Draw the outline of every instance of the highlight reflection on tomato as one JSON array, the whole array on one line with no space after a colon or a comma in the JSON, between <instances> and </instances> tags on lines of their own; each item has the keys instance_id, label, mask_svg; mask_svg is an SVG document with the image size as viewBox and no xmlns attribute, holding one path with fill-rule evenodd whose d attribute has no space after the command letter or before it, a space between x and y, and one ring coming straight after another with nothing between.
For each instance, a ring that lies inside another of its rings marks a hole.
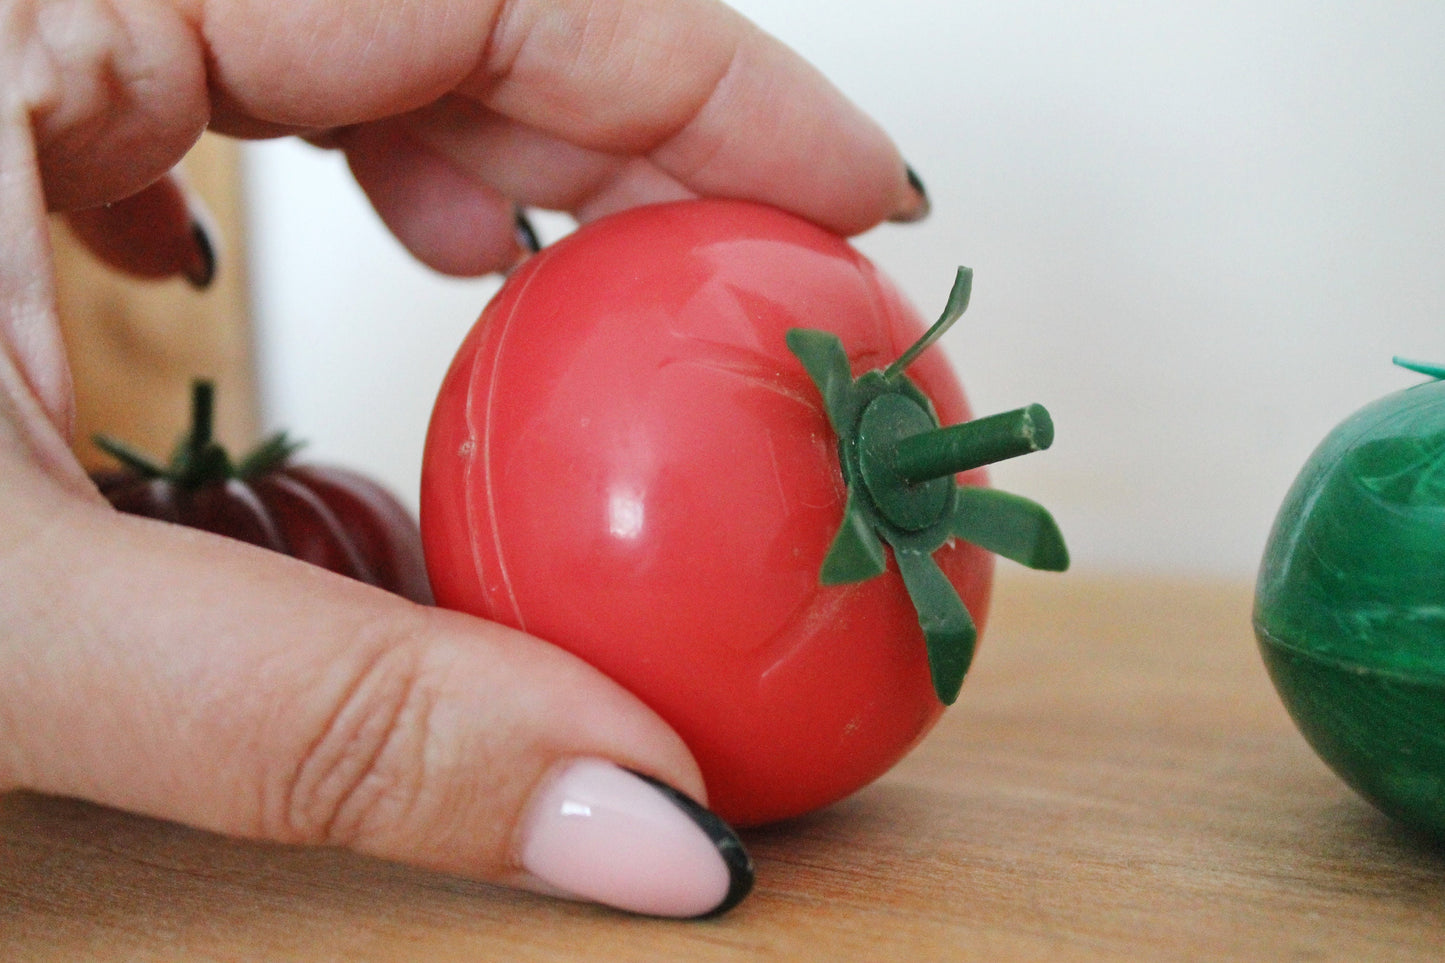
<instances>
[{"instance_id":1,"label":"highlight reflection on tomato","mask_svg":"<svg viewBox=\"0 0 1445 963\"><path fill-rule=\"evenodd\" d=\"M891 555L881 576L827 585L818 576L851 503L830 410L789 340L790 329L819 329L837 337L853 374L886 367L918 340L926 327L886 278L841 238L776 209L743 202L706 200L637 208L588 225L530 259L504 285L462 344L439 393L425 449L421 520L428 565L438 603L523 629L578 654L643 699L679 732L700 762L713 810L736 825L756 824L800 814L844 797L884 773L927 732L942 712L919 614ZM951 535L928 553L977 625L984 621L991 582L992 554ZM941 351L927 351L908 365L908 378L946 426L970 420L969 406ZM969 487L986 483L979 467L958 478Z\"/></svg>"}]
</instances>

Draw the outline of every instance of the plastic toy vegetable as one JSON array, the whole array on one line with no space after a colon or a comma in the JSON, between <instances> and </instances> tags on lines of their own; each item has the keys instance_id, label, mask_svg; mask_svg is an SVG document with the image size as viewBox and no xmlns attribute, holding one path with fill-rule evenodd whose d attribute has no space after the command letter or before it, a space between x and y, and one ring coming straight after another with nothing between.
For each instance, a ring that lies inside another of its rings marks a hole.
<instances>
[{"instance_id":1,"label":"plastic toy vegetable","mask_svg":"<svg viewBox=\"0 0 1445 963\"><path fill-rule=\"evenodd\" d=\"M982 488L984 462L1047 446L1052 430L1041 407L938 431L937 425L969 422L970 411L942 353L924 350L963 309L969 282L965 271L942 321L931 334L884 276L842 239L774 208L710 199L635 209L588 225L530 259L505 284L464 341L441 387L427 441L422 484L422 533L438 602L527 630L583 657L642 698L681 733L703 768L712 809L736 824L755 824L803 813L843 797L882 774L921 738L956 695L988 604L993 550L1057 569L1068 560L1052 518L1031 502Z\"/></svg>"},{"instance_id":2,"label":"plastic toy vegetable","mask_svg":"<svg viewBox=\"0 0 1445 963\"><path fill-rule=\"evenodd\" d=\"M1352 415L1327 436L1311 456L1284 501L1267 544L1257 583L1254 623L1262 656L1286 707L1315 751L1351 786L1383 811L1417 828L1445 837L1445 380L1445 367L1399 362L1436 379L1384 397Z\"/></svg>"},{"instance_id":3,"label":"plastic toy vegetable","mask_svg":"<svg viewBox=\"0 0 1445 963\"><path fill-rule=\"evenodd\" d=\"M94 441L123 465L120 470L95 473L92 477L111 505L126 513L155 518L224 535L290 555L427 605L432 601L417 524L394 496L373 481L342 468L292 464L291 457L299 446L281 433L264 442L237 463L212 438L214 391L212 384L200 380L193 385L192 427L178 445L169 466L162 466L113 439L101 435Z\"/></svg>"}]
</instances>

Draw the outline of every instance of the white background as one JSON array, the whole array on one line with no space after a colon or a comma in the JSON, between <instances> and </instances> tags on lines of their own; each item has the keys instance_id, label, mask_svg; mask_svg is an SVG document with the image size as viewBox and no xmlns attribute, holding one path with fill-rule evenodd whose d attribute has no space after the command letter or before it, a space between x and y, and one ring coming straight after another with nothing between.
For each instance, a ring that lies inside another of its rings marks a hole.
<instances>
[{"instance_id":1,"label":"white background","mask_svg":"<svg viewBox=\"0 0 1445 963\"><path fill-rule=\"evenodd\" d=\"M1053 450L996 468L995 483L1043 501L1059 516L1080 570L1186 572L1251 578L1277 505L1304 459L1329 428L1367 401L1420 379L1389 365L1394 354L1445 362L1445 184L1445 6L1437 3L978 3L955 0L741 0L733 5L801 52L889 129L929 187L935 214L920 226L884 226L857 241L929 317L937 313L958 263L976 268L973 307L945 342L980 414L1039 400L1052 410L1059 434ZM310 457L364 468L412 500L431 397L453 350L495 283L445 281L414 265L377 223L335 157L290 142L252 149L254 275L268 421L312 440ZM544 219L543 233L555 237L565 224Z\"/></svg>"}]
</instances>

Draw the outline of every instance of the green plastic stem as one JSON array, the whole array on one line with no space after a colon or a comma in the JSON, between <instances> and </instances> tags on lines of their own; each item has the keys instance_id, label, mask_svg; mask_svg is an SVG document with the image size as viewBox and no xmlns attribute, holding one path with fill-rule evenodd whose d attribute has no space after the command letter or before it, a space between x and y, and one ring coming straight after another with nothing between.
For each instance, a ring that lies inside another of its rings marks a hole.
<instances>
[{"instance_id":1,"label":"green plastic stem","mask_svg":"<svg viewBox=\"0 0 1445 963\"><path fill-rule=\"evenodd\" d=\"M188 447L194 452L199 452L210 446L214 439L215 390L213 382L198 378L192 385L191 425L187 443Z\"/></svg>"},{"instance_id":2,"label":"green plastic stem","mask_svg":"<svg viewBox=\"0 0 1445 963\"><path fill-rule=\"evenodd\" d=\"M1052 444L1054 432L1052 420L1044 406L1034 404L1026 407L908 437L896 443L892 468L903 481L913 484L944 477L1048 448Z\"/></svg>"},{"instance_id":3,"label":"green plastic stem","mask_svg":"<svg viewBox=\"0 0 1445 963\"><path fill-rule=\"evenodd\" d=\"M238 463L233 463L225 449L215 438L215 385L208 380L198 379L192 382L191 403L191 421L187 432L176 445L168 465L163 466L119 441L104 435L96 435L93 440L100 449L114 457L130 470L144 478L163 478L184 489L195 490L207 485L232 479L246 480L263 475L282 466L302 445L280 432L266 439L252 450Z\"/></svg>"}]
</instances>

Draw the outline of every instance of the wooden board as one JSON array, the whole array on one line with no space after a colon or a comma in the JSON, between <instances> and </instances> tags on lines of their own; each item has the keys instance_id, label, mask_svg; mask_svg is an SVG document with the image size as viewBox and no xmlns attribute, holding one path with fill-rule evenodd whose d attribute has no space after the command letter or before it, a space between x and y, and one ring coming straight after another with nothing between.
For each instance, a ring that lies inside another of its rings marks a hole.
<instances>
[{"instance_id":1,"label":"wooden board","mask_svg":"<svg viewBox=\"0 0 1445 963\"><path fill-rule=\"evenodd\" d=\"M151 281L122 276L102 264L86 251L57 217L53 229L61 319L75 384L77 410L76 453L87 467L114 466L90 441L96 431L112 434L157 457L166 458L189 421L190 381L201 376L217 382L217 437L237 451L256 439L258 415L246 278L239 147L232 141L206 134L182 164L190 184L204 200L215 222L220 265L213 285L200 293L181 280Z\"/></svg>"},{"instance_id":2,"label":"wooden board","mask_svg":"<svg viewBox=\"0 0 1445 963\"><path fill-rule=\"evenodd\" d=\"M1246 586L1022 575L1001 584L993 622L960 702L916 752L876 785L824 813L747 834L759 871L755 895L724 919L699 924L656 921L496 889L332 851L306 851L239 843L70 801L16 795L0 800L0 957L8 961L120 961L267 960L307 961L838 960L1427 960L1445 951L1445 849L1394 827L1355 796L1316 760L1279 706L1253 646Z\"/></svg>"}]
</instances>

